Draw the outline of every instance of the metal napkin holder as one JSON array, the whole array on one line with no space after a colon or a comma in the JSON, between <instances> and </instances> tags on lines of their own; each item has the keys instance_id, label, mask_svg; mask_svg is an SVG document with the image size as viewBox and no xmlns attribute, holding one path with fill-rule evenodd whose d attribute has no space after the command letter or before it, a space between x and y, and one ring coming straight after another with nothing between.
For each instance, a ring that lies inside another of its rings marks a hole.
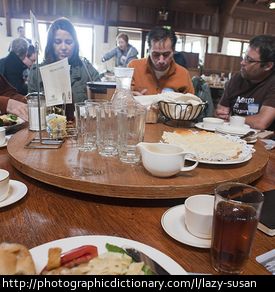
<instances>
[{"instance_id":1,"label":"metal napkin holder","mask_svg":"<svg viewBox=\"0 0 275 292\"><path fill-rule=\"evenodd\" d=\"M54 139L49 137L42 137L41 122L40 101L40 85L39 66L38 62L39 46L39 42L37 41L35 46L36 50L36 55L37 81L38 95L37 93L38 107L38 112L39 132L39 137L34 138L27 143L24 147L24 148L31 149L59 149L62 145L65 140L64 138L61 140Z\"/></svg>"}]
</instances>

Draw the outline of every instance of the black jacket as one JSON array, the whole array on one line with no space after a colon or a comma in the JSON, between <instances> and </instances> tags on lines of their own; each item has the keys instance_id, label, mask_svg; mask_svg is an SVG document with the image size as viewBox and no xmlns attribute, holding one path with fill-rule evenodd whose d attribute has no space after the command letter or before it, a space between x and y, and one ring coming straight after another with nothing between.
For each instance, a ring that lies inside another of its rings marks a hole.
<instances>
[{"instance_id":1,"label":"black jacket","mask_svg":"<svg viewBox=\"0 0 275 292\"><path fill-rule=\"evenodd\" d=\"M23 76L23 71L28 68L27 67L19 57L19 56L14 53L15 52L10 52L8 56L0 60L0 71L11 85L16 88L19 94L26 95L28 92L28 88L27 84L25 84Z\"/></svg>"}]
</instances>

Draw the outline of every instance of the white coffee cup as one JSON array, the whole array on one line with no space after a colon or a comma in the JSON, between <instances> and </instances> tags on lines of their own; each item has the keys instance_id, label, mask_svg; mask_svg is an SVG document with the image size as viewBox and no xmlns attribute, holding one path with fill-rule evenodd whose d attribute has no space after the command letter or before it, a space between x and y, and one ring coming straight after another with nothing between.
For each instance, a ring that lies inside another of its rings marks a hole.
<instances>
[{"instance_id":1,"label":"white coffee cup","mask_svg":"<svg viewBox=\"0 0 275 292\"><path fill-rule=\"evenodd\" d=\"M0 201L2 201L6 199L8 195L9 191L9 172L3 169L0 169Z\"/></svg>"},{"instance_id":2,"label":"white coffee cup","mask_svg":"<svg viewBox=\"0 0 275 292\"><path fill-rule=\"evenodd\" d=\"M199 157L197 153L193 151L187 149L187 150L177 145L168 144L160 143L150 143L140 142L137 146L141 152L143 165L145 169L155 176L160 177L167 177L172 176L176 174L181 171L189 171L193 169L198 165L199 161ZM195 163L190 166L185 166L185 156L191 154L194 158Z\"/></svg>"},{"instance_id":3,"label":"white coffee cup","mask_svg":"<svg viewBox=\"0 0 275 292\"><path fill-rule=\"evenodd\" d=\"M0 127L0 145L4 144L6 141L6 131L4 127Z\"/></svg>"},{"instance_id":4,"label":"white coffee cup","mask_svg":"<svg viewBox=\"0 0 275 292\"><path fill-rule=\"evenodd\" d=\"M245 117L241 116L231 116L230 119L230 126L237 127L244 127L245 121Z\"/></svg>"},{"instance_id":5,"label":"white coffee cup","mask_svg":"<svg viewBox=\"0 0 275 292\"><path fill-rule=\"evenodd\" d=\"M205 129L209 129L214 130L218 127L223 125L224 122L225 121L219 118L210 117L206 117L204 118L203 119L203 126Z\"/></svg>"},{"instance_id":6,"label":"white coffee cup","mask_svg":"<svg viewBox=\"0 0 275 292\"><path fill-rule=\"evenodd\" d=\"M186 199L185 204L185 223L188 230L191 234L197 237L205 239L211 239L212 229L213 214L214 206L214 196L208 195L195 195Z\"/></svg>"}]
</instances>

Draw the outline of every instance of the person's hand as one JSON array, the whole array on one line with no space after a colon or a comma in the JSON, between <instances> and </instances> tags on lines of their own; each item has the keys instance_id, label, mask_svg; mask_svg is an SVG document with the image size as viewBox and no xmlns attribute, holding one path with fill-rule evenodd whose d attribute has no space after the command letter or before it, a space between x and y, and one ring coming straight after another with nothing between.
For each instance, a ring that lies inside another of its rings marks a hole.
<instances>
[{"instance_id":1,"label":"person's hand","mask_svg":"<svg viewBox=\"0 0 275 292\"><path fill-rule=\"evenodd\" d=\"M228 107L223 107L225 106L218 105L218 106L214 114L215 117L222 119L226 121L229 121L230 118L229 109Z\"/></svg>"},{"instance_id":2,"label":"person's hand","mask_svg":"<svg viewBox=\"0 0 275 292\"><path fill-rule=\"evenodd\" d=\"M136 91L132 91L132 92L134 96L138 96L145 95L147 91L147 89L144 89L140 92Z\"/></svg>"},{"instance_id":3,"label":"person's hand","mask_svg":"<svg viewBox=\"0 0 275 292\"><path fill-rule=\"evenodd\" d=\"M9 99L9 100L7 104L7 113L14 114L18 116L24 120L24 121L28 121L28 105L24 103L17 101L18 100Z\"/></svg>"},{"instance_id":4,"label":"person's hand","mask_svg":"<svg viewBox=\"0 0 275 292\"><path fill-rule=\"evenodd\" d=\"M104 57L102 57L101 61L104 63L106 61Z\"/></svg>"}]
</instances>

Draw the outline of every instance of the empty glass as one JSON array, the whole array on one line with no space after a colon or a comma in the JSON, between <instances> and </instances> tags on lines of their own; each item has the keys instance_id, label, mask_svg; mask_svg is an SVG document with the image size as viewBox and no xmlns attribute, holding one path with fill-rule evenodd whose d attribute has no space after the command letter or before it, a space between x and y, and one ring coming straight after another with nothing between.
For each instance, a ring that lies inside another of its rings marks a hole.
<instances>
[{"instance_id":1,"label":"empty glass","mask_svg":"<svg viewBox=\"0 0 275 292\"><path fill-rule=\"evenodd\" d=\"M99 154L103 156L114 156L118 154L118 120L117 109L110 103L104 103L96 106L97 120L97 143Z\"/></svg>"},{"instance_id":2,"label":"empty glass","mask_svg":"<svg viewBox=\"0 0 275 292\"><path fill-rule=\"evenodd\" d=\"M145 128L146 110L147 109L143 108L127 107L129 108L120 109L118 112L118 134L119 132L118 141L118 147L119 157L122 162L129 163L137 163L140 159L140 150L136 147L138 143L142 142L143 140Z\"/></svg>"}]
</instances>

